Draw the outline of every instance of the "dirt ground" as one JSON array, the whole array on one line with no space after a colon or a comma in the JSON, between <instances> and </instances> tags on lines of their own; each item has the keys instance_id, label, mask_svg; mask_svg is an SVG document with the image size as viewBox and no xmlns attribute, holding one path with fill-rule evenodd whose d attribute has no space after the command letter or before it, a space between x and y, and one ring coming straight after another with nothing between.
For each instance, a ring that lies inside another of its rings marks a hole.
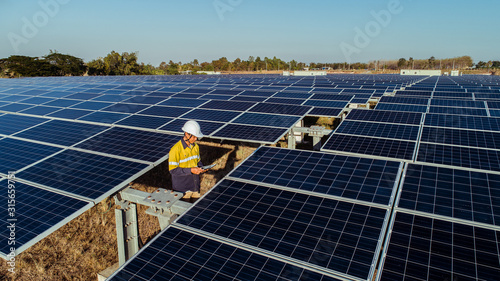
<instances>
[{"instance_id":1,"label":"dirt ground","mask_svg":"<svg viewBox=\"0 0 500 281\"><path fill-rule=\"evenodd\" d=\"M31 281L46 280L97 280L98 273L114 264L118 261L114 209L117 207L112 196L92 208L16 257L16 264L15 273L8 272L8 267L5 260L0 268L0 280L27 280ZM202 161L205 165L217 163L216 167L201 176L201 194L205 193L253 152L258 147L253 144L237 143L199 142ZM151 192L158 188L170 188L171 179L168 170L168 164L166 161L133 182L132 187L139 190ZM147 207L138 204L139 233L142 243L145 244L155 236L160 230L159 224L156 218L146 214Z\"/></svg>"}]
</instances>

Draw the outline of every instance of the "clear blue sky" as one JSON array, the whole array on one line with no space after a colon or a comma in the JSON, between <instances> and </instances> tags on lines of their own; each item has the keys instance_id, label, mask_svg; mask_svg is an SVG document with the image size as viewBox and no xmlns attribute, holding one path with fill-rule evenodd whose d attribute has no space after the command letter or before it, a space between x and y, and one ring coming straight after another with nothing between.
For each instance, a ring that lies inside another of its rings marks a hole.
<instances>
[{"instance_id":1,"label":"clear blue sky","mask_svg":"<svg viewBox=\"0 0 500 281\"><path fill-rule=\"evenodd\" d=\"M456 0L367 0L349 1L343 0L275 1L253 0L99 0L0 0L0 59L12 55L44 56L52 50L79 57L87 61L104 56L113 50L120 52L139 52L139 61L157 66L163 61L188 62L193 60L210 61L225 56L230 60L252 56L271 57L276 56L287 61L293 59L305 62L330 62L384 60L412 57L416 59L441 58L470 55L476 63L481 60L500 60L500 31L498 22L499 0L466 1ZM378 23L374 14L385 15Z\"/></svg>"}]
</instances>

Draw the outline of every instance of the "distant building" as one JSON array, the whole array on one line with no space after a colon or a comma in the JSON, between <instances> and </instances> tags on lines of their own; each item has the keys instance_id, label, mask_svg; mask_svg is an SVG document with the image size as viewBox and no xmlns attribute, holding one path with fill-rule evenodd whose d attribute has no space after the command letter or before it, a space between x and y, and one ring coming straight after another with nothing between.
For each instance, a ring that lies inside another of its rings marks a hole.
<instances>
[{"instance_id":1,"label":"distant building","mask_svg":"<svg viewBox=\"0 0 500 281\"><path fill-rule=\"evenodd\" d=\"M202 74L213 75L220 75L221 73L222 72L210 71L197 71L198 74Z\"/></svg>"},{"instance_id":2,"label":"distant building","mask_svg":"<svg viewBox=\"0 0 500 281\"><path fill-rule=\"evenodd\" d=\"M441 70L417 70L411 69L413 70L407 69L401 69L400 74L403 75L413 75L432 76L441 76Z\"/></svg>"}]
</instances>

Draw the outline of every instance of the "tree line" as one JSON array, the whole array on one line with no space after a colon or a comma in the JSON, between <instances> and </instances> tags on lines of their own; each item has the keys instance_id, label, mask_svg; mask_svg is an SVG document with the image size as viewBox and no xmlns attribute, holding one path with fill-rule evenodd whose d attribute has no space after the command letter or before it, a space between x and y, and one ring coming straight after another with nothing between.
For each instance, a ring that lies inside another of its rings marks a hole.
<instances>
[{"instance_id":1,"label":"tree line","mask_svg":"<svg viewBox=\"0 0 500 281\"><path fill-rule=\"evenodd\" d=\"M138 63L138 52L126 52L120 53L113 51L105 56L90 61L86 63L80 58L66 54L62 54L51 50L48 55L40 57L19 56L17 55L6 58L0 59L0 76L5 77L63 76L77 76L88 75L92 76L103 75L174 75L186 73L191 73L195 74L200 71L250 72L290 70L301 70L307 67L311 69L344 70L387 70L412 69L457 69L474 68L481 69L500 68L500 61L481 61L474 65L472 58L468 56L440 59L433 57L426 59L400 58L399 60L373 61L366 63L318 63L312 62L308 64L294 60L286 61L276 57L271 58L250 56L246 61L239 58L231 61L224 57L208 62L200 62L196 59L190 62L184 63L171 60L167 63L163 62L157 67L150 64Z\"/></svg>"}]
</instances>

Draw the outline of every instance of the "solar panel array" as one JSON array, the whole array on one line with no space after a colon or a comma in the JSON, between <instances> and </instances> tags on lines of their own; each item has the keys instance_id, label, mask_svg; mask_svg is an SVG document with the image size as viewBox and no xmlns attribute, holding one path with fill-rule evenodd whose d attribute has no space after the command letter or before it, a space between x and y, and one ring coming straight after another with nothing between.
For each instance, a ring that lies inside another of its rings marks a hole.
<instances>
[{"instance_id":1,"label":"solar panel array","mask_svg":"<svg viewBox=\"0 0 500 281\"><path fill-rule=\"evenodd\" d=\"M29 197L36 201L36 195L43 196L39 201L67 202L68 211L54 219L41 223L44 210L48 211L63 208L64 204L47 204L23 214L22 231L16 232L18 254L84 211L122 188L131 181L167 159L170 147L178 140L182 125L189 119L197 119L208 137L263 143L274 143L286 134L288 130L313 110L319 115L337 116L347 107L350 100L356 98L358 103L366 103L371 96L368 92L384 92L400 88L408 79L396 79L395 83L385 84L390 80L377 78L358 88L377 89L341 92L352 82L342 79L290 79L278 76L262 76L258 78L251 76L212 78L214 77L130 76L126 77L69 77L6 79L0 79L0 153L2 158L0 174L4 179L11 172L15 172L16 178L22 192L35 194ZM4 258L8 253L8 247L2 247L0 253ZM1 235L8 236L6 229Z\"/></svg>"},{"instance_id":2,"label":"solar panel array","mask_svg":"<svg viewBox=\"0 0 500 281\"><path fill-rule=\"evenodd\" d=\"M22 165L16 176L27 178L22 185L36 184L37 189L74 199L73 206L106 196L106 188L93 188L96 174L116 173L104 181L121 181L128 175L122 171L146 169L154 161L164 161L163 150L155 142L165 142L163 133L182 125L185 116L199 120L213 138L236 139L235 134L261 139L280 138L298 120L314 112L336 117L349 105L381 98L375 110L353 109L329 138L319 153L270 147L260 147L174 223L163 231L112 276L110 280L191 280L195 279L242 280L270 279L275 280L496 280L500 274L500 194L499 145L500 119L494 117L499 106L500 79L474 76L448 77L406 77L394 75L335 75L324 77L234 76L208 77L130 77L127 83L119 82L123 77L111 78L91 77L92 86L68 96L63 95L82 84L82 80L66 86L53 84L51 89L23 89L29 98L19 98L12 89L0 85L0 104L21 113L0 115L10 122L0 125L0 147L20 147L17 151L4 153L1 158L10 159L6 166ZM68 122L68 117L49 118L45 116L22 114L30 103L42 103L39 111L93 122ZM67 129L55 143L50 143L38 126L54 132ZM39 164L44 162L63 171L61 175ZM48 103L64 105L63 110L53 111ZM84 172L80 177L70 178L79 168ZM103 170L82 168L85 163ZM61 182L79 182L62 188ZM133 126L143 126L142 130L133 130ZM127 136L121 141L115 140L119 136ZM95 122L102 117L106 122ZM129 146L138 149L126 151ZM75 207L69 213L81 210Z\"/></svg>"}]
</instances>

